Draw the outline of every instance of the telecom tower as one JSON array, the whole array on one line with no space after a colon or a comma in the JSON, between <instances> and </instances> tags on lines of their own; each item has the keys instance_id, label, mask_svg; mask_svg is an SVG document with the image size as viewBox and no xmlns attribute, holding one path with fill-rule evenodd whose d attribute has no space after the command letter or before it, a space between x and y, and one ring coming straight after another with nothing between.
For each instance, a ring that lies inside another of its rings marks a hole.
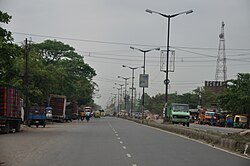
<instances>
[{"instance_id":1,"label":"telecom tower","mask_svg":"<svg viewBox=\"0 0 250 166\"><path fill-rule=\"evenodd\" d=\"M224 28L225 24L222 20L221 32L219 36L220 40L219 41L219 46L217 58L216 72L215 76L215 80L218 81L226 81L227 77L227 71L226 62L225 47L225 43Z\"/></svg>"}]
</instances>

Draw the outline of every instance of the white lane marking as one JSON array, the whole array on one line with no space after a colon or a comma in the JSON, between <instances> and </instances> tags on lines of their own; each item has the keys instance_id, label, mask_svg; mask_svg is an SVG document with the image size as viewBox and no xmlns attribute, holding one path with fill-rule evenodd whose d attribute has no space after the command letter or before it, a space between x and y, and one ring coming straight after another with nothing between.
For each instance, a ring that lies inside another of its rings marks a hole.
<instances>
[{"instance_id":1,"label":"white lane marking","mask_svg":"<svg viewBox=\"0 0 250 166\"><path fill-rule=\"evenodd\" d=\"M128 158L131 158L131 156L128 152L128 154L126 154Z\"/></svg>"},{"instance_id":2,"label":"white lane marking","mask_svg":"<svg viewBox=\"0 0 250 166\"><path fill-rule=\"evenodd\" d=\"M123 149L126 149L126 146L122 146Z\"/></svg>"},{"instance_id":3,"label":"white lane marking","mask_svg":"<svg viewBox=\"0 0 250 166\"><path fill-rule=\"evenodd\" d=\"M116 139L120 140L122 138L119 137Z\"/></svg>"},{"instance_id":4,"label":"white lane marking","mask_svg":"<svg viewBox=\"0 0 250 166\"><path fill-rule=\"evenodd\" d=\"M123 144L123 141L120 141L120 144Z\"/></svg>"},{"instance_id":5,"label":"white lane marking","mask_svg":"<svg viewBox=\"0 0 250 166\"><path fill-rule=\"evenodd\" d=\"M119 136L117 133L116 136Z\"/></svg>"},{"instance_id":6,"label":"white lane marking","mask_svg":"<svg viewBox=\"0 0 250 166\"><path fill-rule=\"evenodd\" d=\"M135 164L131 165L134 166L138 166Z\"/></svg>"}]
</instances>

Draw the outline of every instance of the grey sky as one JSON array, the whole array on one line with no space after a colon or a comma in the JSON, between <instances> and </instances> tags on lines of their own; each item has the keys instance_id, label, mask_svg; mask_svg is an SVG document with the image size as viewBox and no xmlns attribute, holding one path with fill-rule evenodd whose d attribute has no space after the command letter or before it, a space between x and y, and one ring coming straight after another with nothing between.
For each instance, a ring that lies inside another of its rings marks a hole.
<instances>
[{"instance_id":1,"label":"grey sky","mask_svg":"<svg viewBox=\"0 0 250 166\"><path fill-rule=\"evenodd\" d=\"M98 104L105 106L112 93L117 93L114 83L124 83L124 80L118 79L118 75L129 77L131 76L131 70L121 67L123 64L134 67L143 65L143 54L134 50L129 49L130 45L143 49L152 48L156 46L162 46L162 50L166 44L166 28L167 20L159 15L146 13L147 8L167 14L173 14L191 9L195 10L192 14L179 16L171 19L171 24L170 45L176 52L175 72L168 75L171 81L170 86L170 93L176 92L180 94L190 92L199 86L203 85L205 80L214 80L215 76L217 49L219 44L219 35L221 27L221 21L225 22L225 31L226 49L234 49L232 50L226 50L227 59L227 74L229 79L234 77L240 72L250 72L250 1L246 0L131 0L24 0L0 0L0 9L9 13L13 17L10 24L3 26L13 32L18 32L13 34L16 43L20 43L26 38L32 38L33 42L38 43L43 41L49 38L20 34L21 33L48 36L65 38L76 39L81 40L69 40L57 38L56 39L73 46L96 71L97 75L94 81L98 83L100 91L101 98L95 100ZM146 73L148 73L150 78L150 86L144 91L150 95L166 92L163 82L165 78L165 74L160 72L159 62L160 52L154 51L147 54L146 59ZM143 72L141 69L136 70L136 84L137 92L142 92L138 85L138 75ZM123 43L125 44L106 44L92 41ZM215 48L213 49L196 49L198 48ZM82 40L89 40L93 42L80 41Z\"/></svg>"}]
</instances>

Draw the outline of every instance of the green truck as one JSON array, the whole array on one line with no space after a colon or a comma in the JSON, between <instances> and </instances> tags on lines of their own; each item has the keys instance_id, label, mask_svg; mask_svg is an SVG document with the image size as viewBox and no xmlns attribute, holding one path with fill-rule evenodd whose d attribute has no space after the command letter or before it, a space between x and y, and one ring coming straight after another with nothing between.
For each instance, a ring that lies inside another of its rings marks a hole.
<instances>
[{"instance_id":1,"label":"green truck","mask_svg":"<svg viewBox=\"0 0 250 166\"><path fill-rule=\"evenodd\" d=\"M187 104L176 103L172 103L168 105L165 108L165 116L167 120L168 121L172 123L173 124L175 124L182 123L184 127L186 124L188 128L189 127L190 119L189 105Z\"/></svg>"}]
</instances>

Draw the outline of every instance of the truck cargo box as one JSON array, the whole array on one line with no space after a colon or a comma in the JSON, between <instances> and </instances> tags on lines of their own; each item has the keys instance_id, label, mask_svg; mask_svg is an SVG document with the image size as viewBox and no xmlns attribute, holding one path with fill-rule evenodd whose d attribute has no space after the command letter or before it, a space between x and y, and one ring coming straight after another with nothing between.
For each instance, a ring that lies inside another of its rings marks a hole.
<instances>
[{"instance_id":1,"label":"truck cargo box","mask_svg":"<svg viewBox=\"0 0 250 166\"><path fill-rule=\"evenodd\" d=\"M20 91L16 90L18 89L7 87L0 87L0 117L18 118L21 118L21 96Z\"/></svg>"},{"instance_id":2,"label":"truck cargo box","mask_svg":"<svg viewBox=\"0 0 250 166\"><path fill-rule=\"evenodd\" d=\"M21 95L20 91L15 88L11 87L0 87L0 132L3 133L8 133L14 129L16 131L20 131L21 117Z\"/></svg>"},{"instance_id":3,"label":"truck cargo box","mask_svg":"<svg viewBox=\"0 0 250 166\"><path fill-rule=\"evenodd\" d=\"M66 96L60 95L50 95L49 106L52 107L52 114L53 120L56 120L63 121L65 117L66 103Z\"/></svg>"}]
</instances>

